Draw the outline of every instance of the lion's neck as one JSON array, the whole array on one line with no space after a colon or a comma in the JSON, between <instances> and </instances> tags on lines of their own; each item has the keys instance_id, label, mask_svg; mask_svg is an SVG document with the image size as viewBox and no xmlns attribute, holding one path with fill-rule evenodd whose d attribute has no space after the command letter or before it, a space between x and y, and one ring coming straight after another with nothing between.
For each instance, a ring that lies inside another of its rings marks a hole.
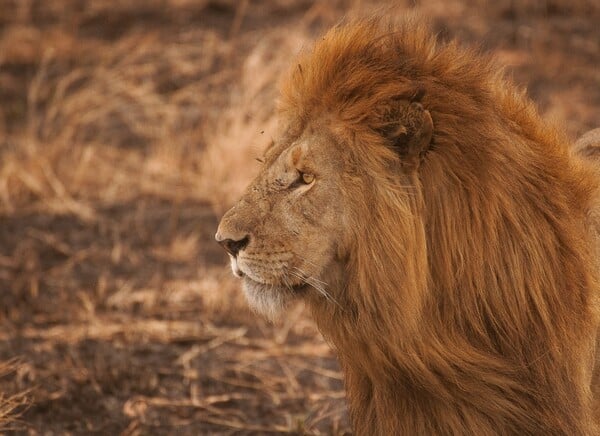
<instances>
[{"instance_id":1,"label":"lion's neck","mask_svg":"<svg viewBox=\"0 0 600 436\"><path fill-rule=\"evenodd\" d=\"M357 434L529 434L539 433L589 434L592 424L585 411L589 406L589 399L582 389L585 369L581 367L582 356L589 351L584 343L558 333L557 341L570 340L569 351L565 353L564 348L548 349L549 340L533 326L508 330L509 325L497 326L492 318L482 319L480 324L463 321L475 316L466 305L453 304L454 312L439 306L440 298L430 299L418 307L417 323L404 325L404 308L398 302L398 293L387 291L377 293L378 300L371 305L367 301L358 306L342 301L344 309L321 305L313 311L319 328L334 346L344 369L350 407ZM343 287L347 293L368 291L353 289L348 283ZM431 294L449 292L441 288L428 290ZM585 327L574 328L585 336Z\"/></svg>"}]
</instances>

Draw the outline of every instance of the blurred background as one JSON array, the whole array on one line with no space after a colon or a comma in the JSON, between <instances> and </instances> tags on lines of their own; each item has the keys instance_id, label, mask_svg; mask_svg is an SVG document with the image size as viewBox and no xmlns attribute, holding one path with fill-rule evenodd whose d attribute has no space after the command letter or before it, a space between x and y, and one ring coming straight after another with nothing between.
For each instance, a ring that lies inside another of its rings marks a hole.
<instances>
[{"instance_id":1,"label":"blurred background","mask_svg":"<svg viewBox=\"0 0 600 436\"><path fill-rule=\"evenodd\" d=\"M369 13L384 2L335 0L0 0L0 426L7 432L36 435L71 434L345 434L349 429L341 375L334 356L300 305L278 324L268 324L248 311L224 254L213 241L217 221L260 166L254 159L275 134L274 110L277 79L299 50L345 15ZM410 0L389 2L393 14L416 8L431 18L441 39L454 38L495 53L515 82L526 88L545 116L559 120L572 139L600 123L600 6L597 0Z\"/></svg>"}]
</instances>

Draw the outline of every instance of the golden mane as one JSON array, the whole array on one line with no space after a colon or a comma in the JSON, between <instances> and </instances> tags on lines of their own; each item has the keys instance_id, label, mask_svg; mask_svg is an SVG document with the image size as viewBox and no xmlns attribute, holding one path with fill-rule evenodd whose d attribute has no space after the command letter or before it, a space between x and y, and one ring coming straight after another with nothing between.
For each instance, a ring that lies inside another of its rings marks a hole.
<instances>
[{"instance_id":1,"label":"golden mane","mask_svg":"<svg viewBox=\"0 0 600 436\"><path fill-rule=\"evenodd\" d=\"M341 306L313 305L312 310L322 333L332 341L345 371L349 400L357 434L599 434L592 413L591 383L597 322L598 269L590 239L588 213L598 199L596 178L568 152L569 141L556 128L541 121L533 104L504 77L492 59L454 43L439 43L420 19L408 18L394 25L379 19L353 22L335 27L299 59L281 84L280 112L286 134L292 137L316 120L329 120L329 128L348 148L356 165L373 180L368 186L347 182L348 198L355 198L349 226L353 236ZM417 100L431 115L434 128L432 141L416 171L399 182L394 167L402 166L402 157L385 135L393 105L398 99Z\"/></svg>"}]
</instances>

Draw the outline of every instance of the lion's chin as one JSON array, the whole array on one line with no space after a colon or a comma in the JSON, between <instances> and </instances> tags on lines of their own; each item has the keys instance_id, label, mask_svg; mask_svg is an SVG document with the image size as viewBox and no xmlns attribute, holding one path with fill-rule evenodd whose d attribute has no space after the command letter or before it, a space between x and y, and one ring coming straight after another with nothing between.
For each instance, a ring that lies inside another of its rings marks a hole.
<instances>
[{"instance_id":1,"label":"lion's chin","mask_svg":"<svg viewBox=\"0 0 600 436\"><path fill-rule=\"evenodd\" d=\"M280 286L263 284L255 281L245 276L243 280L243 290L249 306L252 310L268 319L272 321L277 320L283 314L293 301L297 299L300 293L303 288L294 289L290 289Z\"/></svg>"}]
</instances>

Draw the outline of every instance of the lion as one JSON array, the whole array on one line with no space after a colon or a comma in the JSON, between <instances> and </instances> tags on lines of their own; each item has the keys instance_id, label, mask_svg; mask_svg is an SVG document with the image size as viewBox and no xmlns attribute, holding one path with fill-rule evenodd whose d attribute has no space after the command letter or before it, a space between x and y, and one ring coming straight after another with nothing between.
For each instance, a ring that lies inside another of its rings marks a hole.
<instances>
[{"instance_id":1,"label":"lion","mask_svg":"<svg viewBox=\"0 0 600 436\"><path fill-rule=\"evenodd\" d=\"M559 127L544 123L526 94L506 79L490 57L452 42L438 42L422 19L406 17L394 23L382 18L348 21L333 28L308 51L300 55L282 82L278 114L282 130L264 153L262 169L240 199L222 218L215 237L230 255L232 272L242 279L246 300L256 312L273 319L295 301L304 301L324 337L333 345L342 366L354 431L360 435L501 434L600 434L594 410L599 402L591 383L596 374L596 347L599 283L595 204L600 204L598 177L588 160L569 149L569 141Z\"/></svg>"}]
</instances>

